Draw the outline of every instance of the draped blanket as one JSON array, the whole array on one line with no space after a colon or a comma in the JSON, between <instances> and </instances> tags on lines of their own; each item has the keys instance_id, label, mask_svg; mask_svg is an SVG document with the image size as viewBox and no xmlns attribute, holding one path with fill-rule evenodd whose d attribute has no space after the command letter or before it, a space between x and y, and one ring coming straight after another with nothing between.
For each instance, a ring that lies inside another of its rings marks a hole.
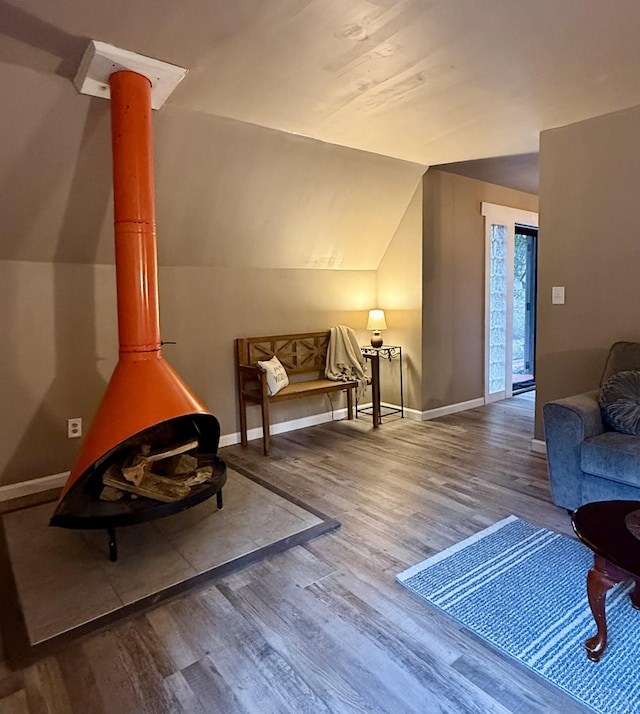
<instances>
[{"instance_id":1,"label":"draped blanket","mask_svg":"<svg viewBox=\"0 0 640 714\"><path fill-rule=\"evenodd\" d=\"M364 359L355 333L352 328L342 325L332 327L327 353L325 375L328 379L336 381L357 381L358 385L357 389L358 399L362 396L368 381L364 366Z\"/></svg>"}]
</instances>

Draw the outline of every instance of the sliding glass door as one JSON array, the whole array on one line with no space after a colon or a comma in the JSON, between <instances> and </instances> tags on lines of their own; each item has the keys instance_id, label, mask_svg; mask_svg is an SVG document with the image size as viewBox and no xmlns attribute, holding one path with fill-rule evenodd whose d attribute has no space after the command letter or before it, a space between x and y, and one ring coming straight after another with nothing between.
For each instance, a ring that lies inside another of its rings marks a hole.
<instances>
[{"instance_id":1,"label":"sliding glass door","mask_svg":"<svg viewBox=\"0 0 640 714\"><path fill-rule=\"evenodd\" d=\"M536 282L537 228L516 224L515 228L514 245L513 315L512 378L512 390L514 394L533 389L535 385L535 328Z\"/></svg>"},{"instance_id":2,"label":"sliding glass door","mask_svg":"<svg viewBox=\"0 0 640 714\"><path fill-rule=\"evenodd\" d=\"M485 220L485 403L509 397L514 393L514 381L532 388L534 376L535 332L535 242L538 218L537 214L494 204L482 203L482 212ZM526 387L518 386L515 391L523 391ZM518 376L514 377L517 364Z\"/></svg>"}]
</instances>

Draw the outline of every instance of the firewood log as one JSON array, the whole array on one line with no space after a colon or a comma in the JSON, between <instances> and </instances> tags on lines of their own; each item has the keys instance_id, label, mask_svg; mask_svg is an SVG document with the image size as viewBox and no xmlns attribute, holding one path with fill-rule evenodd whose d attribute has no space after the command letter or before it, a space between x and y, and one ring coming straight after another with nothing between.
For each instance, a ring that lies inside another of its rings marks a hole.
<instances>
[{"instance_id":1,"label":"firewood log","mask_svg":"<svg viewBox=\"0 0 640 714\"><path fill-rule=\"evenodd\" d=\"M152 452L149 445L141 445L139 452L132 455L124 464L122 470L125 479L131 482L136 486L140 485L144 477L151 469L150 465L155 462L195 449L198 445L198 440L194 439L177 445L170 448Z\"/></svg>"},{"instance_id":2,"label":"firewood log","mask_svg":"<svg viewBox=\"0 0 640 714\"><path fill-rule=\"evenodd\" d=\"M190 491L190 487L185 485L173 482L171 478L159 477L150 473L146 473L140 483L137 485L127 480L122 473L118 473L116 469L109 469L103 476L103 483L108 486L135 494L167 503L177 501L182 499L189 495Z\"/></svg>"},{"instance_id":3,"label":"firewood log","mask_svg":"<svg viewBox=\"0 0 640 714\"><path fill-rule=\"evenodd\" d=\"M185 474L177 474L173 476L164 476L153 473L153 475L160 479L166 479L171 482L191 487L205 482L211 480L213 473L213 468L210 466L204 466Z\"/></svg>"},{"instance_id":4,"label":"firewood log","mask_svg":"<svg viewBox=\"0 0 640 714\"><path fill-rule=\"evenodd\" d=\"M104 486L99 497L103 501L115 502L121 500L125 497L125 492L118 488L115 488L111 486Z\"/></svg>"},{"instance_id":5,"label":"firewood log","mask_svg":"<svg viewBox=\"0 0 640 714\"><path fill-rule=\"evenodd\" d=\"M156 461L153 466L152 471L155 475L174 476L186 474L190 474L198 468L198 459L190 453L183 453L175 456Z\"/></svg>"}]
</instances>

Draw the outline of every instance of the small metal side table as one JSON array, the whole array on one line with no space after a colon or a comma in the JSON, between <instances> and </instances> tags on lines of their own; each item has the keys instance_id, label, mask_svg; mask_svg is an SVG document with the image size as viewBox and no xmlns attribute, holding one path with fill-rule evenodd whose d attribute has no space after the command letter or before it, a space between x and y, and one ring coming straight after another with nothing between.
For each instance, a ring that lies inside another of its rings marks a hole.
<instances>
[{"instance_id":1,"label":"small metal side table","mask_svg":"<svg viewBox=\"0 0 640 714\"><path fill-rule=\"evenodd\" d=\"M368 414L373 414L374 429L381 423L383 417L398 413L404 418L403 383L402 354L402 346L392 345L384 345L380 347L366 345L361 347L363 356L371 361L372 397L372 406L361 408L356 403L356 416L361 412ZM393 407L381 404L380 389L380 374L379 370L380 358L390 360L399 359L399 365L400 407Z\"/></svg>"}]
</instances>

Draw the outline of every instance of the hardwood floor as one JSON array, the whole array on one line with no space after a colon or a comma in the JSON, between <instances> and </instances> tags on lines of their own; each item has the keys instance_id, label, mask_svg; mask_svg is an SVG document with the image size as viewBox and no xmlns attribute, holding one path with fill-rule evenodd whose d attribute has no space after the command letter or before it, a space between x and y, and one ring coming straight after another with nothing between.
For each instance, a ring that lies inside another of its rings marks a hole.
<instances>
[{"instance_id":1,"label":"hardwood floor","mask_svg":"<svg viewBox=\"0 0 640 714\"><path fill-rule=\"evenodd\" d=\"M194 713L338 713L347 712L496 714L589 711L414 597L394 580L395 573L510 514L570 534L568 514L550 503L545 459L529 451L533 428L533 399L527 395L432 421L388 420L375 432L367 420L339 421L274 437L272 457L262 457L260 440L220 450L230 465L243 466L343 523L341 529L257 564L86 639L19 672L0 669L0 714L73 713L83 714Z\"/></svg>"}]
</instances>

